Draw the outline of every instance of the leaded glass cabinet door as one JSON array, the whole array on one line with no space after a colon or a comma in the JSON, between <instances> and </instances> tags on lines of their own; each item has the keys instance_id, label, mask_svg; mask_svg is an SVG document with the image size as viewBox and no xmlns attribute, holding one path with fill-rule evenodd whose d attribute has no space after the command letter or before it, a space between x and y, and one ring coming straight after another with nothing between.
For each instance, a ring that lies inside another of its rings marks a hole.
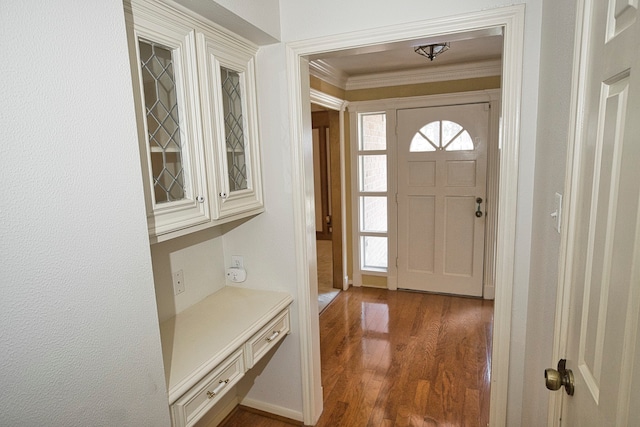
<instances>
[{"instance_id":1,"label":"leaded glass cabinet door","mask_svg":"<svg viewBox=\"0 0 640 427\"><path fill-rule=\"evenodd\" d=\"M197 127L199 102L196 75L195 35L193 30L169 21L160 26L153 22L144 20L144 16L135 15L135 43L139 90L137 94L139 133L149 231L151 236L156 238L164 234L210 221L210 209L207 200L207 187L203 143Z\"/></svg>"},{"instance_id":2,"label":"leaded glass cabinet door","mask_svg":"<svg viewBox=\"0 0 640 427\"><path fill-rule=\"evenodd\" d=\"M201 34L198 41L201 54L200 59L201 69L205 70L201 86L206 88L207 97L203 102L203 118L206 144L211 146L217 167L213 178L217 190L214 217L220 219L251 211L260 212L263 206L260 172L254 61L255 49L239 42L232 45L222 43L211 36Z\"/></svg>"}]
</instances>

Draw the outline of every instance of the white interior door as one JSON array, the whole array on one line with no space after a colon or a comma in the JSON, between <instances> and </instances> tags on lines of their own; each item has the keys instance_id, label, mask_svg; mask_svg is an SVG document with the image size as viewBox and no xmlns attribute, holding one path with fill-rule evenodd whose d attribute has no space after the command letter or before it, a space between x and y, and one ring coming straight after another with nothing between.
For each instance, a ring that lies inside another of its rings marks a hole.
<instances>
[{"instance_id":1,"label":"white interior door","mask_svg":"<svg viewBox=\"0 0 640 427\"><path fill-rule=\"evenodd\" d=\"M640 275L640 29L637 0L620 0L598 1L592 0L585 3L582 25L582 41L578 85L578 123L573 157L565 270L563 285L570 291L569 306L563 315L566 319L563 331L567 332L566 347L567 368L573 371L575 382L575 396L563 394L561 425L566 426L640 426L640 342L639 338ZM558 342L565 341L560 334Z\"/></svg>"},{"instance_id":2,"label":"white interior door","mask_svg":"<svg viewBox=\"0 0 640 427\"><path fill-rule=\"evenodd\" d=\"M486 190L486 168L489 104L472 104L466 105L397 110L398 168L398 288L442 293L481 296L483 288L483 266Z\"/></svg>"}]
</instances>

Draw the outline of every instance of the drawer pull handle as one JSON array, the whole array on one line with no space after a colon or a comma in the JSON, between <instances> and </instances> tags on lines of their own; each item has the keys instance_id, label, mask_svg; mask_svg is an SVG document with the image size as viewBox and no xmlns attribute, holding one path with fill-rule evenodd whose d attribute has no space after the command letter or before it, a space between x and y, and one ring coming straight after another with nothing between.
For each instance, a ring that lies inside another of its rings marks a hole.
<instances>
[{"instance_id":1,"label":"drawer pull handle","mask_svg":"<svg viewBox=\"0 0 640 427\"><path fill-rule=\"evenodd\" d=\"M280 335L281 331L274 331L270 337L266 338L266 341L270 342L272 341Z\"/></svg>"},{"instance_id":2,"label":"drawer pull handle","mask_svg":"<svg viewBox=\"0 0 640 427\"><path fill-rule=\"evenodd\" d=\"M229 381L229 379L225 379L227 380L221 380L219 381L219 385L212 391L207 391L207 395L209 399L210 399L216 396L226 385Z\"/></svg>"}]
</instances>

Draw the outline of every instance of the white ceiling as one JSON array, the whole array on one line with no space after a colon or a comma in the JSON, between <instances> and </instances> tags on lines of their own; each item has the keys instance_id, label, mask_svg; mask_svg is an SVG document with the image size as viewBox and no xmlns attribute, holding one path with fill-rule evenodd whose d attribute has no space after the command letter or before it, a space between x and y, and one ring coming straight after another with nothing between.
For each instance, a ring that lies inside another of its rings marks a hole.
<instances>
[{"instance_id":1,"label":"white ceiling","mask_svg":"<svg viewBox=\"0 0 640 427\"><path fill-rule=\"evenodd\" d=\"M413 70L430 67L436 67L446 65L450 66L468 63L499 60L502 55L503 38L499 29L491 29L476 32L452 35L435 39L412 40L343 51L338 51L314 56L309 59L314 63L327 65L347 77L352 77L382 73ZM440 42L450 42L450 49L438 56L432 61L414 52L415 46Z\"/></svg>"}]
</instances>

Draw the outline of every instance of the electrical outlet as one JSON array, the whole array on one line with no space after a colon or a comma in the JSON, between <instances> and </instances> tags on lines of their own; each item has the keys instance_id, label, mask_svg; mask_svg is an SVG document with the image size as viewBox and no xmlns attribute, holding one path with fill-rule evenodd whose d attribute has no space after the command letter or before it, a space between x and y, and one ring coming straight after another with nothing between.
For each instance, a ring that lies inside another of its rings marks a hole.
<instances>
[{"instance_id":1,"label":"electrical outlet","mask_svg":"<svg viewBox=\"0 0 640 427\"><path fill-rule=\"evenodd\" d=\"M178 295L184 292L185 292L185 285L184 281L183 270L180 270L172 274L173 278L174 295Z\"/></svg>"},{"instance_id":2,"label":"electrical outlet","mask_svg":"<svg viewBox=\"0 0 640 427\"><path fill-rule=\"evenodd\" d=\"M237 268L241 269L244 268L243 263L243 258L242 256L234 255L231 258L231 263L233 268Z\"/></svg>"}]
</instances>

